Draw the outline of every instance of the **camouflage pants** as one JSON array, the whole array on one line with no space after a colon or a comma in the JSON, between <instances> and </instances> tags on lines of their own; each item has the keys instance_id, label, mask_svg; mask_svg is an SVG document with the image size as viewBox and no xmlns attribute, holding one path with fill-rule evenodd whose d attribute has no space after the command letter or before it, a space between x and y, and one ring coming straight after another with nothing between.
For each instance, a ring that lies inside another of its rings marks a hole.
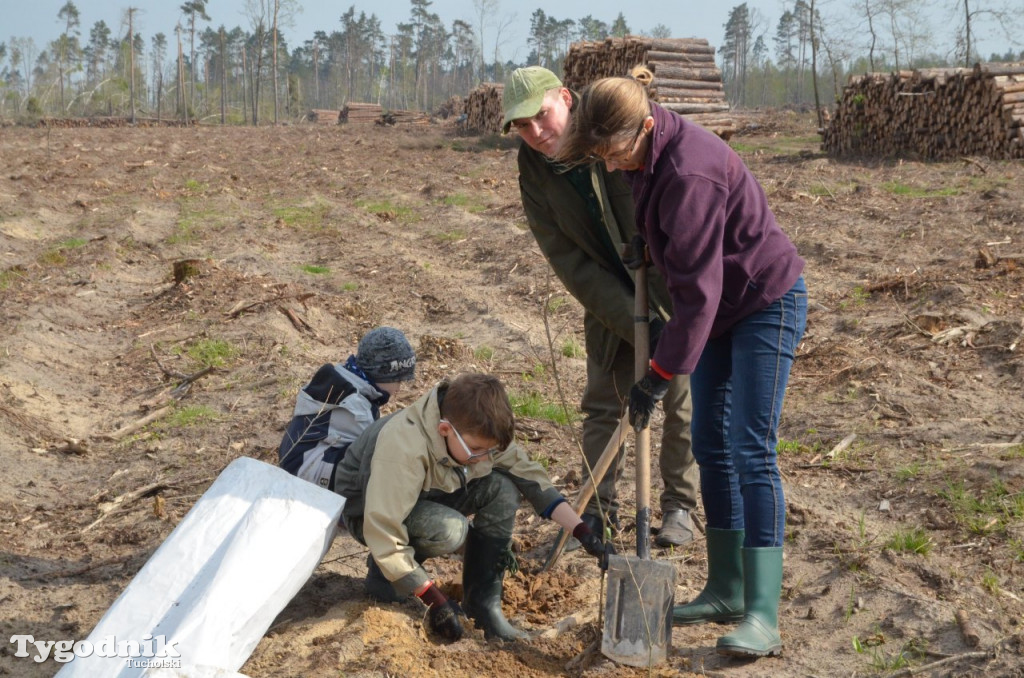
<instances>
[{"instance_id":1,"label":"camouflage pants","mask_svg":"<svg viewBox=\"0 0 1024 678\"><path fill-rule=\"evenodd\" d=\"M519 490L508 476L500 472L492 472L488 476L470 481L465 489L450 493L435 491L423 493L404 522L409 536L409 543L414 549L418 558L431 558L454 552L466 541L470 523L468 516L473 516L473 527L483 535L497 539L510 540L512 533L517 509L522 500ZM348 531L356 540L365 545L362 528L363 522L361 517L347 520Z\"/></svg>"}]
</instances>

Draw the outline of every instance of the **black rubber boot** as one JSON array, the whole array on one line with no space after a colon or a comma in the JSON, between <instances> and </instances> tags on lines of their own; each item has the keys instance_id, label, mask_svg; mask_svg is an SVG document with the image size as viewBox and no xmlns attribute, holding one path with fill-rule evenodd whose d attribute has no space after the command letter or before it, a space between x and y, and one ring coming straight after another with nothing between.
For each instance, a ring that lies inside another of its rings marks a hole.
<instances>
[{"instance_id":1,"label":"black rubber boot","mask_svg":"<svg viewBox=\"0 0 1024 678\"><path fill-rule=\"evenodd\" d=\"M616 511L605 512L605 517L608 525L603 524L601 515L594 513L585 512L581 518L594 533L599 535L604 542L607 536L606 529L610 532L613 538L618 534L620 526Z\"/></svg>"},{"instance_id":2,"label":"black rubber boot","mask_svg":"<svg viewBox=\"0 0 1024 678\"><path fill-rule=\"evenodd\" d=\"M404 601L408 596L403 597L396 592L391 583L383 574L371 554L367 555L367 574L364 580L364 591L370 599L379 602L391 603ZM417 553L413 556L417 563L422 566L428 558Z\"/></svg>"},{"instance_id":3,"label":"black rubber boot","mask_svg":"<svg viewBox=\"0 0 1024 678\"><path fill-rule=\"evenodd\" d=\"M390 581L385 577L373 558L372 554L368 554L367 559L367 574L364 581L364 590L367 596L372 600L379 602L389 603L402 601L406 598L399 595L394 589Z\"/></svg>"},{"instance_id":4,"label":"black rubber boot","mask_svg":"<svg viewBox=\"0 0 1024 678\"><path fill-rule=\"evenodd\" d=\"M580 517L582 521L590 528L592 532L601 536L603 542L606 535L603 523L601 518L598 514L584 512ZM616 513L612 512L605 515L608 517L608 526L613 538L620 528ZM580 542L574 537L569 536L564 549L566 553L574 551L581 547Z\"/></svg>"},{"instance_id":5,"label":"black rubber boot","mask_svg":"<svg viewBox=\"0 0 1024 678\"><path fill-rule=\"evenodd\" d=\"M484 536L471 526L466 541L463 574L463 609L468 617L474 620L477 627L483 630L487 639L498 638L507 641L528 639L528 634L512 626L504 616L501 605L504 574L509 555L507 550L511 540Z\"/></svg>"}]
</instances>

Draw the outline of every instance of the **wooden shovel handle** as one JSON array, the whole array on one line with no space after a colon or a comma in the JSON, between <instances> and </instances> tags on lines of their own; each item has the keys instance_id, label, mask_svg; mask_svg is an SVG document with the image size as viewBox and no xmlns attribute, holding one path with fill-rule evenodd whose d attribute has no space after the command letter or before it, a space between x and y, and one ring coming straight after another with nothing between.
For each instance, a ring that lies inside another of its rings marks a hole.
<instances>
[{"instance_id":1,"label":"wooden shovel handle","mask_svg":"<svg viewBox=\"0 0 1024 678\"><path fill-rule=\"evenodd\" d=\"M592 478L586 478L573 505L574 512L578 515L582 514L589 501L595 493L597 487L610 467L626 437L629 430L628 413L620 419L616 428L596 464L591 470ZM542 570L547 572L558 560L570 535L562 528L555 543Z\"/></svg>"},{"instance_id":2,"label":"wooden shovel handle","mask_svg":"<svg viewBox=\"0 0 1024 678\"><path fill-rule=\"evenodd\" d=\"M637 432L635 444L636 454L637 554L641 559L650 560L650 547L651 517L650 500L651 475L650 462L650 432L649 425ZM647 274L646 266L642 265L636 270L635 281L635 337L634 344L636 381L644 377L648 371L650 337Z\"/></svg>"}]
</instances>

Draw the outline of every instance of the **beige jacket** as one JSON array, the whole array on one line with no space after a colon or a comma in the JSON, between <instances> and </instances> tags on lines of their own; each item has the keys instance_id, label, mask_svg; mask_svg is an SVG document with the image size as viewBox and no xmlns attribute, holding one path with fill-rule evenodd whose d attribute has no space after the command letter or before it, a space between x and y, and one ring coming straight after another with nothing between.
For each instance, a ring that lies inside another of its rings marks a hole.
<instances>
[{"instance_id":1,"label":"beige jacket","mask_svg":"<svg viewBox=\"0 0 1024 678\"><path fill-rule=\"evenodd\" d=\"M418 589L429 580L427 573L416 562L404 521L424 493L435 490L451 493L460 490L469 482L495 471L506 473L538 514L542 514L563 497L551 483L542 466L529 458L525 450L515 442L491 459L467 466L460 465L449 456L444 438L439 434L440 412L438 402L439 391L447 387L443 382L410 406L372 425L349 448L339 465L336 480L336 491L346 497L345 517L362 517L363 538L385 577L392 582L398 592L406 595Z\"/></svg>"}]
</instances>

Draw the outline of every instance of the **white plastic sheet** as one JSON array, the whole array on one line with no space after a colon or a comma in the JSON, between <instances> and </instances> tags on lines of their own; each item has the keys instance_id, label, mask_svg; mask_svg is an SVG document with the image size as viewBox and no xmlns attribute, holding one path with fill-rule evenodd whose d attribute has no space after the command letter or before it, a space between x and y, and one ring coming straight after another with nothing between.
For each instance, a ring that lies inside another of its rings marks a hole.
<instances>
[{"instance_id":1,"label":"white plastic sheet","mask_svg":"<svg viewBox=\"0 0 1024 678\"><path fill-rule=\"evenodd\" d=\"M311 575L333 539L345 498L299 479L278 468L251 458L238 458L227 467L163 543L95 627L87 640L95 647L110 636L118 643L134 641L155 653L162 637L165 657L126 657L78 656L56 675L60 678L123 678L172 674L152 668L162 662L184 676L196 671L223 671L230 676L244 664L272 622Z\"/></svg>"},{"instance_id":2,"label":"white plastic sheet","mask_svg":"<svg viewBox=\"0 0 1024 678\"><path fill-rule=\"evenodd\" d=\"M179 669L175 669L163 667L159 668L150 668L144 674L144 678L249 678L247 675L236 672L215 668L199 666L192 666Z\"/></svg>"}]
</instances>

